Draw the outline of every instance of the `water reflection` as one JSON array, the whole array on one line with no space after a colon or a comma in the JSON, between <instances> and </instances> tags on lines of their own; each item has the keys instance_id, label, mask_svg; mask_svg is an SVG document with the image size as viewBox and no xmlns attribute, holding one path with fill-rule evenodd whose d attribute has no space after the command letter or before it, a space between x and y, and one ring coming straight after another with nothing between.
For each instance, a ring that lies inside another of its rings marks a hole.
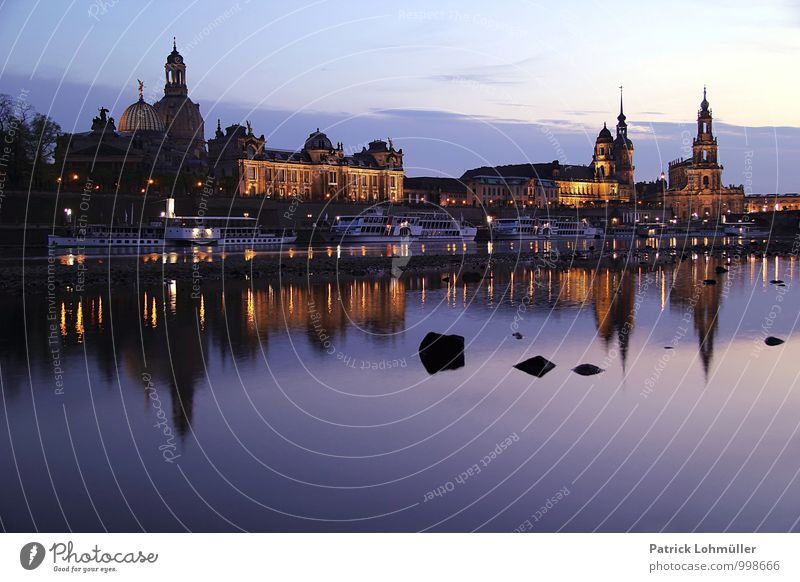
<instances>
[{"instance_id":1,"label":"water reflection","mask_svg":"<svg viewBox=\"0 0 800 582\"><path fill-rule=\"evenodd\" d=\"M769 281L777 277L791 284L795 276L794 259L711 257L701 255L650 268L646 263L632 268L508 269L496 265L480 285L461 284L456 265L442 271L377 280L319 281L309 285L236 280L203 282L199 293L190 279L166 280L162 285L97 290L81 296L74 292L25 296L24 312L20 297L3 297L8 327L0 337L5 398L13 427L30 426L29 396L47 404L52 391L53 353L66 370L70 411L97 406L98 416L118 419L120 432L126 430L123 422L144 424L136 438L153 439L150 401L141 377L150 376L182 447L213 447L218 440L229 443L231 431L253 440L260 463L284 463L283 470L311 482L325 481L324 475L341 475L348 486L363 479L399 479L392 468L414 474L473 438L498 418L499 439L519 430L542 412L544 427L534 435L535 445L524 457L556 433L561 417L546 406L563 401L566 418L577 411L583 423L563 441L571 447L593 422L595 411L579 409L583 397L597 398L596 410L606 410L612 390L587 391L586 384L559 388L561 370L585 361L604 365L603 383L629 381L632 387L652 373L655 358L667 344L699 357L698 368L692 368L690 356L680 362L682 375L690 375L693 394L706 382L736 383L736 358L719 370L742 328L747 342L756 334L776 291ZM421 336L431 330L445 332L451 325L468 337L467 366L461 371L427 378L414 354ZM334 467L313 456L288 467L295 449L279 449L284 440L302 442L302 448L358 457L411 446L418 433L436 433L441 426L457 428L373 474L338 458ZM579 445L583 466L560 474L548 487L557 489L587 470L585 464L598 454L590 445L609 442L632 408L611 405L618 417L597 424L609 430ZM509 373L513 364L538 352L558 363L547 389ZM528 397L539 400L508 401L488 418L469 416L489 396ZM393 426L397 418L415 417L416 426L371 438L374 433L358 432L365 426ZM351 509L368 499L377 514L389 510L380 503L391 497L381 493L341 505ZM185 464L198 480L217 484L195 458ZM524 341L509 340L513 318L522 317ZM274 483L246 472L244 479L271 493ZM685 413L651 438L668 441ZM404 362L377 375L364 374L362 366L390 366L391 361ZM345 432L335 435L307 419L322 419ZM414 529L428 525L425 516L404 522L401 528ZM665 383L653 399L671 397L674 384ZM299 493L288 490L274 493L288 505ZM344 404L331 401L334 392L357 396ZM202 253L175 256L181 260L211 260ZM628 452L611 446L615 462L622 463ZM432 476L426 489L452 477L448 474ZM586 501L595 491L575 491L575 499ZM64 421L61 403L49 420ZM539 476L524 472L525 488ZM404 395L388 403L375 395ZM797 309L797 299L786 300L786 310ZM641 435L632 432L624 441L637 443ZM506 425L505 409L519 422ZM751 302L755 288L762 294L761 302ZM716 275L716 266L726 266L728 273ZM609 476L593 475L600 483ZM637 388L626 397L638 398Z\"/></svg>"},{"instance_id":2,"label":"water reflection","mask_svg":"<svg viewBox=\"0 0 800 582\"><path fill-rule=\"evenodd\" d=\"M718 261L701 258L655 269L572 268L564 270L524 268L509 272L496 267L480 286L459 283L457 270L379 280L331 281L310 285L249 282L206 283L201 293L193 292L192 281L167 280L161 288L142 288L138 302L130 289L84 295L66 293L59 300L59 327L62 346L68 350L89 340L95 360L109 378L113 378L115 361L129 378L137 379L145 367L170 384L175 401L174 422L182 434L191 426L193 393L205 374L203 357L197 357L197 350L214 350L219 358L254 357L261 349L269 358L272 335L302 333L311 349L323 354L327 347L319 340L320 328L334 341L354 333L367 335L373 344L387 341L408 329L407 316L409 309L426 309L430 302L453 310L481 304L495 310L515 310L522 302L553 313L592 307L596 334L607 350L615 341L624 370L635 329L637 309L644 300L656 299L662 312L668 303L690 317L706 375L712 363L721 301L728 284L704 285L703 280L713 277L716 264L732 265L726 260ZM38 316L46 299L31 297L28 303L30 347L45 345L46 319ZM19 363L24 360L24 345L5 337L3 349ZM741 274L734 269L726 275L729 282ZM109 316L113 317L113 328L104 324ZM782 271L777 258L772 269ZM107 297L111 307L103 307Z\"/></svg>"}]
</instances>

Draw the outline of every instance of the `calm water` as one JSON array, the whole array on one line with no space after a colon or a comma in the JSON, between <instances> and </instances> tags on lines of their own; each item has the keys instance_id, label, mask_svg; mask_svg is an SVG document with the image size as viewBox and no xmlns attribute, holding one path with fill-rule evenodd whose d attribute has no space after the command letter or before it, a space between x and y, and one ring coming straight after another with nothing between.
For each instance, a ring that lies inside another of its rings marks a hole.
<instances>
[{"instance_id":1,"label":"calm water","mask_svg":"<svg viewBox=\"0 0 800 582\"><path fill-rule=\"evenodd\" d=\"M2 381L0 516L4 530L216 531L255 530L656 531L780 531L800 529L800 390L796 388L800 346L792 337L800 309L797 262L789 259L747 259L717 277L714 258L649 270L498 271L481 285L456 285L435 276L284 287L253 281L206 282L197 298L188 279L156 287L103 290L85 294L3 296ZM416 355L421 338L430 330L466 336L466 367L429 376ZM538 353L558 364L545 378L534 378L511 367ZM583 378L569 370L582 362L605 368L601 375ZM765 347L760 340L765 331L788 340L782 347ZM786 288L769 284L772 278L784 279ZM701 285L716 276L717 285Z\"/></svg>"}]
</instances>

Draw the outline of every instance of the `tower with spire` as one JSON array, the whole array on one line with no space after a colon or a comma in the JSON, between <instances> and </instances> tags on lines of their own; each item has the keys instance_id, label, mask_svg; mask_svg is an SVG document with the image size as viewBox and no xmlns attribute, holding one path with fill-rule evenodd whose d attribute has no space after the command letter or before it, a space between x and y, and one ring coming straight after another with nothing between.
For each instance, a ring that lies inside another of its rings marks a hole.
<instances>
[{"instance_id":1,"label":"tower with spire","mask_svg":"<svg viewBox=\"0 0 800 582\"><path fill-rule=\"evenodd\" d=\"M633 145L627 134L628 129L623 108L623 103L622 86L620 86L620 111L617 118L616 133L616 137L613 144L613 148L616 170L616 174L620 182L633 188L635 186L633 157L634 149Z\"/></svg>"},{"instance_id":2,"label":"tower with spire","mask_svg":"<svg viewBox=\"0 0 800 582\"><path fill-rule=\"evenodd\" d=\"M722 181L723 166L719 163L717 138L713 135L713 116L707 96L707 89L704 85L702 100L697 115L697 134L692 143L692 157L675 160L669 164L669 187L665 193L665 206L671 206L674 216L681 220L719 220L724 216L744 212L744 190L742 186L723 186Z\"/></svg>"},{"instance_id":3,"label":"tower with spire","mask_svg":"<svg viewBox=\"0 0 800 582\"><path fill-rule=\"evenodd\" d=\"M200 111L199 105L193 102L188 95L186 72L187 66L182 56L178 51L175 37L173 37L173 49L167 57L164 67L165 75L164 97L153 105L162 121L169 140L180 151L185 154L185 161L203 160L206 156L204 133L204 121Z\"/></svg>"}]
</instances>

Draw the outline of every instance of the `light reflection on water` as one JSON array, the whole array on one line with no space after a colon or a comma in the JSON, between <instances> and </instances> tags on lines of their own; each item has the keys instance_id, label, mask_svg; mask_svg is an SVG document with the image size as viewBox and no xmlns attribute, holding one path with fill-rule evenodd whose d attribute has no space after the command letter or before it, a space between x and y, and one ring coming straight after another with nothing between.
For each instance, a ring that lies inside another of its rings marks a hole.
<instances>
[{"instance_id":1,"label":"light reflection on water","mask_svg":"<svg viewBox=\"0 0 800 582\"><path fill-rule=\"evenodd\" d=\"M0 457L7 467L18 466L30 510L15 479L4 481L0 510L6 529L147 530L274 530L513 530L531 518L558 490L570 493L532 524L534 530L796 530L800 507L797 371L800 350L791 338L800 305L795 289L795 259L750 257L717 276L717 259L696 258L656 269L495 270L481 285L461 285L454 270L395 279L319 282L310 287L251 281L206 282L197 294L190 280L167 281L162 286L105 290L85 295L56 293L52 320L47 295L27 295L24 314L18 297L2 298L9 323L2 337L3 397L9 427L3 427ZM465 368L428 377L416 354L420 339L430 330L464 335L467 343ZM541 380L514 370L513 364L540 353L558 366ZM569 369L587 361L607 370L587 379ZM765 332L788 340L784 346L767 349L759 339ZM161 428L153 393L167 412ZM63 378L63 394L56 394L56 367ZM455 479L476 464L481 470L466 479ZM512 444L491 456L505 438ZM163 451L179 456L166 463ZM783 278L785 289L769 283ZM196 252L197 260L215 260Z\"/></svg>"}]
</instances>

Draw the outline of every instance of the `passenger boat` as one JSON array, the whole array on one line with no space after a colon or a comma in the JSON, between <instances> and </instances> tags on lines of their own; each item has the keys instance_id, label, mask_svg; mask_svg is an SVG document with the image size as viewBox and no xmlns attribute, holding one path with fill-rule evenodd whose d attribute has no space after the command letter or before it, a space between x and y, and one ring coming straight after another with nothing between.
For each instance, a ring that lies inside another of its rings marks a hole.
<instances>
[{"instance_id":1,"label":"passenger boat","mask_svg":"<svg viewBox=\"0 0 800 582\"><path fill-rule=\"evenodd\" d=\"M600 238L603 233L602 229L590 225L586 219L552 218L544 219L527 216L521 216L513 218L503 218L495 219L490 222L491 237L495 240L526 240L572 238Z\"/></svg>"},{"instance_id":2,"label":"passenger boat","mask_svg":"<svg viewBox=\"0 0 800 582\"><path fill-rule=\"evenodd\" d=\"M357 215L337 216L325 238L331 242L342 243L358 243L428 241L473 241L478 229L463 220L458 221L447 213L441 212L400 213L395 215L387 214L380 208L374 208Z\"/></svg>"},{"instance_id":3,"label":"passenger boat","mask_svg":"<svg viewBox=\"0 0 800 582\"><path fill-rule=\"evenodd\" d=\"M269 231L260 226L256 218L242 217L175 216L173 210L175 203L168 199L167 210L162 217L141 225L123 224L104 224L72 225L64 234L52 234L48 236L48 245L55 247L85 247L132 248L170 246L205 246L209 245L230 246L236 245L255 246L265 246L295 243L297 236L293 233L277 234Z\"/></svg>"},{"instance_id":4,"label":"passenger boat","mask_svg":"<svg viewBox=\"0 0 800 582\"><path fill-rule=\"evenodd\" d=\"M728 236L733 236L742 238L761 237L769 237L771 233L769 229L764 228L750 222L732 222L725 224L724 232Z\"/></svg>"}]
</instances>

